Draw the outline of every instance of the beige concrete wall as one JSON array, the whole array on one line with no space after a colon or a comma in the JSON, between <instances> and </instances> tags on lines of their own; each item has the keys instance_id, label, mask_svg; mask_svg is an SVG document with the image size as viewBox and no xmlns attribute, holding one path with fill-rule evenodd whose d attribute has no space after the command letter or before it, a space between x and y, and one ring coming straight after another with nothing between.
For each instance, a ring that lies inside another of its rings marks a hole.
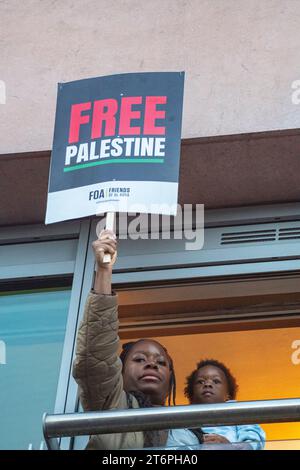
<instances>
[{"instance_id":1,"label":"beige concrete wall","mask_svg":"<svg viewBox=\"0 0 300 470\"><path fill-rule=\"evenodd\" d=\"M0 5L0 93L0 154L50 149L52 144L57 82L69 81L83 78L125 72L186 70L186 77L183 128L183 137L197 137L300 127L300 105L292 103L292 82L300 79L300 0L187 0L1 0ZM6 104L2 104L4 84L6 88Z\"/></svg>"}]
</instances>

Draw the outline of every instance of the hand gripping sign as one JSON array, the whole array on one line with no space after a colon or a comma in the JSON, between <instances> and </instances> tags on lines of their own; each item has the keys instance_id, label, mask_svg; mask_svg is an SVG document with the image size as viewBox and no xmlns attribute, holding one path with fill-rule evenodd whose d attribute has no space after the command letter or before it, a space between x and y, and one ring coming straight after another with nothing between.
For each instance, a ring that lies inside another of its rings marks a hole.
<instances>
[{"instance_id":1,"label":"hand gripping sign","mask_svg":"<svg viewBox=\"0 0 300 470\"><path fill-rule=\"evenodd\" d=\"M115 75L81 80L58 85L57 105L53 146L49 182L46 218L46 224L108 212L134 212L176 215L178 186L184 74L183 72L139 73Z\"/></svg>"}]
</instances>

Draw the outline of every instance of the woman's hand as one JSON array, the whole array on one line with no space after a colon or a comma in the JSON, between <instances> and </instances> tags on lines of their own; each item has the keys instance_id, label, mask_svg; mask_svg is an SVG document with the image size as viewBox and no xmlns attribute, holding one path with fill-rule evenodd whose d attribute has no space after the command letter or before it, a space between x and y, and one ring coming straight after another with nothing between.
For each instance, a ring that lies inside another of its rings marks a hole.
<instances>
[{"instance_id":1,"label":"woman's hand","mask_svg":"<svg viewBox=\"0 0 300 470\"><path fill-rule=\"evenodd\" d=\"M94 254L97 265L97 270L94 282L94 289L95 293L100 294L111 295L112 267L116 260L117 256L117 243L116 236L113 231L107 230L103 230L100 234L98 240L94 241L92 245L93 246ZM111 261L108 263L103 263L104 255L109 253L111 256Z\"/></svg>"},{"instance_id":2,"label":"woman's hand","mask_svg":"<svg viewBox=\"0 0 300 470\"><path fill-rule=\"evenodd\" d=\"M216 434L204 434L203 437L203 442L206 444L212 444L223 443L230 444L230 441L228 440L223 436Z\"/></svg>"},{"instance_id":3,"label":"woman's hand","mask_svg":"<svg viewBox=\"0 0 300 470\"><path fill-rule=\"evenodd\" d=\"M116 236L113 231L107 230L103 230L99 235L98 240L94 241L92 245L94 252L95 259L98 267L98 269L111 269L116 260L117 256L117 245ZM103 260L105 254L111 254L111 261L108 263L104 263Z\"/></svg>"}]
</instances>

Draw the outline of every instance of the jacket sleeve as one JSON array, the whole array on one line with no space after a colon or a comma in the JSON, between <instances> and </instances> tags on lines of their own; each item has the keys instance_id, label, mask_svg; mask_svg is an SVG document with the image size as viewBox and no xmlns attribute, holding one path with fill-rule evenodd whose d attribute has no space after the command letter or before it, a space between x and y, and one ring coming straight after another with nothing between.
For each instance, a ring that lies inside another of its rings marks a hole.
<instances>
[{"instance_id":1,"label":"jacket sleeve","mask_svg":"<svg viewBox=\"0 0 300 470\"><path fill-rule=\"evenodd\" d=\"M123 393L122 364L118 354L118 348L119 344L118 329L117 295L99 295L92 292L88 296L85 308L84 316L79 328L76 345L76 356L73 365L73 376L79 386L79 396L84 411L95 411L105 409L117 408Z\"/></svg>"},{"instance_id":2,"label":"jacket sleeve","mask_svg":"<svg viewBox=\"0 0 300 470\"><path fill-rule=\"evenodd\" d=\"M249 443L251 446L253 450L261 450L264 448L265 444L265 433L262 428L258 425L256 424L252 424L254 425L243 425L237 426L237 430L238 442L242 442Z\"/></svg>"}]
</instances>

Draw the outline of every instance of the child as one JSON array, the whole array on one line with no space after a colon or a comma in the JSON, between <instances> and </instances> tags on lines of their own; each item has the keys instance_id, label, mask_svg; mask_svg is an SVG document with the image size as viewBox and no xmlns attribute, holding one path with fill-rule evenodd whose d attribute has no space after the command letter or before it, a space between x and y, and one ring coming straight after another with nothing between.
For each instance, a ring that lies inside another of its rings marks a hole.
<instances>
[{"instance_id":1,"label":"child","mask_svg":"<svg viewBox=\"0 0 300 470\"><path fill-rule=\"evenodd\" d=\"M191 404L209 404L226 402L230 400L235 400L238 387L235 379L228 368L222 363L213 359L199 361L197 367L186 379L185 395L189 400ZM252 425L239 425L208 427L202 427L204 434L203 438L204 444L210 445L215 444L215 448L226 449L241 449L258 450L263 449L265 442L265 433L259 425L254 424Z\"/></svg>"}]
</instances>

